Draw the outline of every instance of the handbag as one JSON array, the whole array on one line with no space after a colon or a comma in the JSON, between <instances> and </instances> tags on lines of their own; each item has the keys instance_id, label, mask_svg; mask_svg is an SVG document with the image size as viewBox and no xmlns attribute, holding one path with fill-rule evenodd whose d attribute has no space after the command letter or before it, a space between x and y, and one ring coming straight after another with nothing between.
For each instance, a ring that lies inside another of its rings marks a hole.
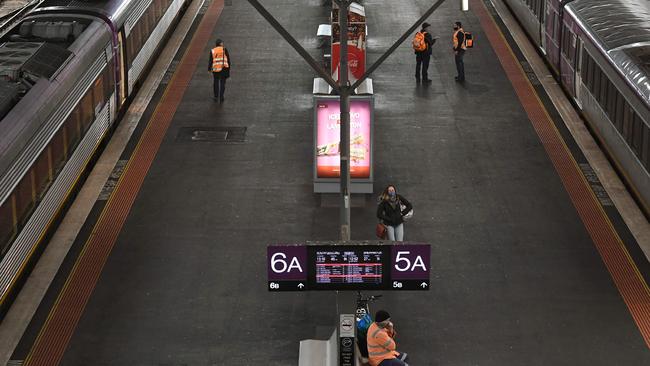
<instances>
[{"instance_id":1,"label":"handbag","mask_svg":"<svg viewBox=\"0 0 650 366\"><path fill-rule=\"evenodd\" d=\"M413 216L413 207L411 210L404 215L403 214L403 218L405 221L411 219ZM406 205L405 205L400 202L400 210L402 211L406 209Z\"/></svg>"},{"instance_id":2,"label":"handbag","mask_svg":"<svg viewBox=\"0 0 650 366\"><path fill-rule=\"evenodd\" d=\"M382 223L381 222L376 224L376 236L380 239L386 239L387 237L387 230L386 226Z\"/></svg>"}]
</instances>

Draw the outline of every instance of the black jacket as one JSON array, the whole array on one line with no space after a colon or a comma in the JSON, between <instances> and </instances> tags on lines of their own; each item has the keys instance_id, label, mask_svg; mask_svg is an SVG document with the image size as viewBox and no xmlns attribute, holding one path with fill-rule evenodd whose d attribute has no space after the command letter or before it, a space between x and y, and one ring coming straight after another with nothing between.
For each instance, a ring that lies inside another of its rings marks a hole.
<instances>
[{"instance_id":1,"label":"black jacket","mask_svg":"<svg viewBox=\"0 0 650 366\"><path fill-rule=\"evenodd\" d=\"M230 75L230 69L232 66L231 58L230 57L227 49L225 48L224 47L225 54L228 61L229 67L227 68L223 68L222 71L212 73L227 79ZM209 53L209 58L208 71L212 71L213 58L211 49Z\"/></svg>"},{"instance_id":2,"label":"black jacket","mask_svg":"<svg viewBox=\"0 0 650 366\"><path fill-rule=\"evenodd\" d=\"M425 42L427 45L427 49L423 51L415 51L415 54L426 54L431 55L432 53L432 47L435 42L435 38L434 40L429 32L420 31L424 33Z\"/></svg>"},{"instance_id":3,"label":"black jacket","mask_svg":"<svg viewBox=\"0 0 650 366\"><path fill-rule=\"evenodd\" d=\"M412 206L408 200L398 194L397 197L397 203L394 209L387 200L382 200L379 204L377 210L377 218L381 220L385 225L394 226L398 226L403 223L403 216L411 210L412 210ZM406 206L405 210L401 211L399 203L401 203Z\"/></svg>"}]
</instances>

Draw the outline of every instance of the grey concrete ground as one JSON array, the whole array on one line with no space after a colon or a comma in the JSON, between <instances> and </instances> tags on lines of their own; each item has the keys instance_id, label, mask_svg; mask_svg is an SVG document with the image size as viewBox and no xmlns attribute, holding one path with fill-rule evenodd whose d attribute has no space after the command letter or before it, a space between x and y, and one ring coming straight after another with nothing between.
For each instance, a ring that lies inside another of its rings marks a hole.
<instances>
[{"instance_id":1,"label":"grey concrete ground","mask_svg":"<svg viewBox=\"0 0 650 366\"><path fill-rule=\"evenodd\" d=\"M323 292L297 293L269 293L266 289L265 248L267 244L337 239L338 207L321 207L320 198L312 193L312 71L246 1L235 1L225 8L213 36L224 39L232 57L232 74L222 107L211 100L211 77L200 63L191 87L177 113L67 351L63 365L296 365L299 340L325 334L335 319L335 294ZM601 261L487 41L466 56L467 84L455 84L453 58L449 51L450 24L458 18L480 39L485 40L473 13L460 14L457 2L447 2L429 21L440 36L430 70L432 85L416 86L413 78L414 56L406 43L374 75L376 96L375 157L376 192L390 182L415 205L416 215L406 228L406 239L433 244L432 290L425 293L386 293L378 305L390 311L400 333L399 345L412 355L413 365L649 365L650 354ZM376 58L424 11L427 1L367 1L370 59ZM265 3L295 37L316 55L315 27L328 19L320 0L284 0ZM176 139L181 128L203 126L247 126L247 141L242 144L193 143ZM374 234L374 199L370 197L365 206L352 209L352 239L370 239Z\"/></svg>"}]
</instances>

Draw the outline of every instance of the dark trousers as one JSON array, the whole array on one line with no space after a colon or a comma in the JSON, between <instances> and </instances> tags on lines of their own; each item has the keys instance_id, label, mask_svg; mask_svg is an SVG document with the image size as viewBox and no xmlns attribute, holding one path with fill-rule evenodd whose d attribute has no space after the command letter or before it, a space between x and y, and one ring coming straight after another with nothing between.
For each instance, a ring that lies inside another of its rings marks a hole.
<instances>
[{"instance_id":1,"label":"dark trousers","mask_svg":"<svg viewBox=\"0 0 650 366\"><path fill-rule=\"evenodd\" d=\"M398 357L394 359L384 360L378 364L380 365L378 366L408 366L408 355L405 353L400 353Z\"/></svg>"},{"instance_id":2,"label":"dark trousers","mask_svg":"<svg viewBox=\"0 0 650 366\"><path fill-rule=\"evenodd\" d=\"M463 58L465 53L465 50L461 49L455 54L455 61L458 75L457 78L459 80L463 80L465 79Z\"/></svg>"},{"instance_id":3,"label":"dark trousers","mask_svg":"<svg viewBox=\"0 0 650 366\"><path fill-rule=\"evenodd\" d=\"M218 75L217 73L213 73L213 77L214 81L213 85L214 97L223 100L224 96L226 80L222 75Z\"/></svg>"},{"instance_id":4,"label":"dark trousers","mask_svg":"<svg viewBox=\"0 0 650 366\"><path fill-rule=\"evenodd\" d=\"M422 79L424 80L428 79L428 70L431 54L424 52L417 52L416 55L416 68L415 75L416 79L420 80L420 68L422 73Z\"/></svg>"}]
</instances>

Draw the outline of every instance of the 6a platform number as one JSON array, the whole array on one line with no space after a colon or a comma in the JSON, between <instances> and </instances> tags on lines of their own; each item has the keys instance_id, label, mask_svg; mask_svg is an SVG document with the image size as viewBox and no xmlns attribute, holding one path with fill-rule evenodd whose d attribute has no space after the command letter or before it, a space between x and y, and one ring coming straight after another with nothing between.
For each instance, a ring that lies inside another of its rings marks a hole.
<instances>
[{"instance_id":1,"label":"6a platform number","mask_svg":"<svg viewBox=\"0 0 650 366\"><path fill-rule=\"evenodd\" d=\"M301 273L304 272L300 264L300 263L296 257L292 257L291 261L287 261L287 255L281 252L273 254L271 258L271 267L274 273L290 273L293 269Z\"/></svg>"}]
</instances>

